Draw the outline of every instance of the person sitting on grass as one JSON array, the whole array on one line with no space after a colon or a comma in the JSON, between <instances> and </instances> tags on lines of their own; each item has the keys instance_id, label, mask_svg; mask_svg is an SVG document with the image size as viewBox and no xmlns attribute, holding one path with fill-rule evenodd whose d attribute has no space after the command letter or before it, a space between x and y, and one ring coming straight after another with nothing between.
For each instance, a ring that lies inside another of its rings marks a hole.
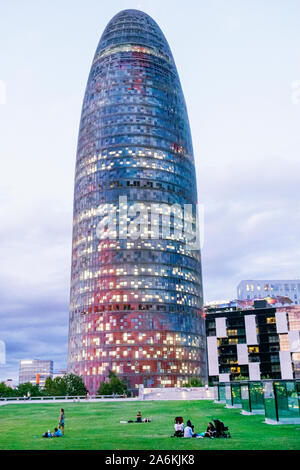
<instances>
[{"instance_id":1,"label":"person sitting on grass","mask_svg":"<svg viewBox=\"0 0 300 470\"><path fill-rule=\"evenodd\" d=\"M136 420L136 422L141 423L142 421L142 415L140 411L137 413Z\"/></svg>"},{"instance_id":2,"label":"person sitting on grass","mask_svg":"<svg viewBox=\"0 0 300 470\"><path fill-rule=\"evenodd\" d=\"M190 420L187 421L187 426L191 427L191 428L194 433L194 424L193 426Z\"/></svg>"},{"instance_id":3,"label":"person sitting on grass","mask_svg":"<svg viewBox=\"0 0 300 470\"><path fill-rule=\"evenodd\" d=\"M179 419L178 417L176 417L174 423L174 429L175 431L174 436L179 437L183 437L184 433L184 424L180 417Z\"/></svg>"},{"instance_id":4,"label":"person sitting on grass","mask_svg":"<svg viewBox=\"0 0 300 470\"><path fill-rule=\"evenodd\" d=\"M61 430L57 428L54 429L54 434L53 432L52 437L62 437L63 435Z\"/></svg>"},{"instance_id":5,"label":"person sitting on grass","mask_svg":"<svg viewBox=\"0 0 300 470\"><path fill-rule=\"evenodd\" d=\"M191 426L186 425L185 429L184 427L184 432L183 437L195 437L195 434L192 429Z\"/></svg>"},{"instance_id":6,"label":"person sitting on grass","mask_svg":"<svg viewBox=\"0 0 300 470\"><path fill-rule=\"evenodd\" d=\"M189 419L187 422L186 428L185 426L184 431L184 438L202 438L204 437L204 433L195 433L194 431L194 427Z\"/></svg>"},{"instance_id":7,"label":"person sitting on grass","mask_svg":"<svg viewBox=\"0 0 300 470\"><path fill-rule=\"evenodd\" d=\"M213 438L215 433L216 433L216 431L215 427L212 422L209 422L206 432L204 433L204 437L206 437Z\"/></svg>"}]
</instances>

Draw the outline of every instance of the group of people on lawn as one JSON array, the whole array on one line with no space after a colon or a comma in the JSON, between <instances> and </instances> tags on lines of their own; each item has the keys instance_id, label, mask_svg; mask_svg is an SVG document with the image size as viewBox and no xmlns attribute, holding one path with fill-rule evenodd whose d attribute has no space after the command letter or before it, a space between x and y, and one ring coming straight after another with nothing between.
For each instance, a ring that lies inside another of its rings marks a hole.
<instances>
[{"instance_id":1,"label":"group of people on lawn","mask_svg":"<svg viewBox=\"0 0 300 470\"><path fill-rule=\"evenodd\" d=\"M189 419L185 425L182 417L177 417L175 418L174 427L175 432L174 435L175 437L194 438L201 438L205 437L214 438L214 436L216 432L215 426L210 421L207 427L206 432L199 433L195 433L194 431L194 427Z\"/></svg>"},{"instance_id":2,"label":"group of people on lawn","mask_svg":"<svg viewBox=\"0 0 300 470\"><path fill-rule=\"evenodd\" d=\"M194 427L189 419L184 426L183 417L176 417L174 423L174 437L195 438L201 438L206 437L213 438L216 433L216 429L213 423L209 422L207 427L206 432L200 433L194 433ZM57 426L51 434L50 429L42 435L46 438L60 437L64 436L65 417L65 413L63 408L61 408L59 418L58 429ZM136 422L150 422L150 419L142 419L141 412L138 412L136 418Z\"/></svg>"}]
</instances>

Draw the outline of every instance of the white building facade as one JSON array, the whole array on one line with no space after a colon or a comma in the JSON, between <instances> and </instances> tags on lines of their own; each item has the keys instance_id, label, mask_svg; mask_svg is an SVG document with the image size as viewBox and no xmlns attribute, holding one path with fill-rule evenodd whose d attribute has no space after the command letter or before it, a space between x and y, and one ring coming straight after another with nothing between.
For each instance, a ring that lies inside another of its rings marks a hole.
<instances>
[{"instance_id":1,"label":"white building facade","mask_svg":"<svg viewBox=\"0 0 300 470\"><path fill-rule=\"evenodd\" d=\"M19 376L19 384L26 383L30 383L33 385L40 385L42 388L45 384L46 377L53 377L53 361L51 360L27 359L25 359L20 361Z\"/></svg>"}]
</instances>

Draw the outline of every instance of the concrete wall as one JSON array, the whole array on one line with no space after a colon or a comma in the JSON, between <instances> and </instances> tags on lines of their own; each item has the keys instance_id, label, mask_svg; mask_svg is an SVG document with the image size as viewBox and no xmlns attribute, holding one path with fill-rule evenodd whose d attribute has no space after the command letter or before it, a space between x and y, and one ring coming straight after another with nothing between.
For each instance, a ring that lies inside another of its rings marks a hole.
<instances>
[{"instance_id":1,"label":"concrete wall","mask_svg":"<svg viewBox=\"0 0 300 470\"><path fill-rule=\"evenodd\" d=\"M139 398L142 400L194 400L205 399L214 400L214 387L210 387L206 388L205 387L183 388L145 388L142 386L140 386L139 391Z\"/></svg>"}]
</instances>

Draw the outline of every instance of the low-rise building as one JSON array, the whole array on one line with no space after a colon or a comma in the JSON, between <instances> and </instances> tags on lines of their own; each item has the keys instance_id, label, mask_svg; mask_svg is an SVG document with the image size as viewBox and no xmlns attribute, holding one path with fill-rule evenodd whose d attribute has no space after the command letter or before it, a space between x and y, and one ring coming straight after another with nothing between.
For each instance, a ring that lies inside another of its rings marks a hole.
<instances>
[{"instance_id":1,"label":"low-rise building","mask_svg":"<svg viewBox=\"0 0 300 470\"><path fill-rule=\"evenodd\" d=\"M53 377L53 361L51 360L27 359L20 361L19 376L19 382L20 384L29 382L34 385L40 385L42 388L45 384L46 377Z\"/></svg>"},{"instance_id":2,"label":"low-rise building","mask_svg":"<svg viewBox=\"0 0 300 470\"><path fill-rule=\"evenodd\" d=\"M60 377L60 378L64 377L67 373L67 370L62 370L58 371L55 371L53 374L52 378L54 379Z\"/></svg>"},{"instance_id":3,"label":"low-rise building","mask_svg":"<svg viewBox=\"0 0 300 470\"><path fill-rule=\"evenodd\" d=\"M239 300L252 299L262 299L266 297L287 297L296 305L300 304L300 279L296 280L243 280L238 284L237 289L237 297Z\"/></svg>"},{"instance_id":4,"label":"low-rise building","mask_svg":"<svg viewBox=\"0 0 300 470\"><path fill-rule=\"evenodd\" d=\"M6 379L5 382L4 382L7 387L14 388L13 379Z\"/></svg>"}]
</instances>

